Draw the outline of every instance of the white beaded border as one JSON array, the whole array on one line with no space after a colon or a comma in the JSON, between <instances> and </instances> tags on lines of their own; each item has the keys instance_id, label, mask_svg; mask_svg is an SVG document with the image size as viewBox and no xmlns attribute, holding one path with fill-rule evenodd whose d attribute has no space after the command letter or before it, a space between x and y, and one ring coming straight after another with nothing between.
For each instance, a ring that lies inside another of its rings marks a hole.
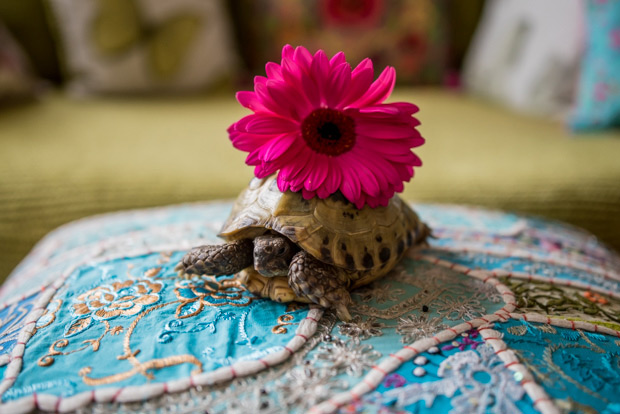
<instances>
[{"instance_id":1,"label":"white beaded border","mask_svg":"<svg viewBox=\"0 0 620 414\"><path fill-rule=\"evenodd\" d=\"M494 256L513 257L542 262L552 265L564 266L583 271L597 274L607 280L620 281L620 273L604 269L599 266L589 265L583 265L573 261L568 257L548 256L544 256L520 249L516 249L512 250L507 248L503 251L499 251L487 248L469 246L467 247L439 246L434 245L429 250L436 250L463 253L469 252Z\"/></svg>"},{"instance_id":2,"label":"white beaded border","mask_svg":"<svg viewBox=\"0 0 620 414\"><path fill-rule=\"evenodd\" d=\"M422 260L454 270L468 276L474 277L494 286L501 295L505 305L494 313L477 318L443 330L432 337L422 339L405 346L396 352L383 359L378 365L374 365L371 369L359 383L349 390L335 395L329 399L311 408L310 412L314 414L324 414L333 413L346 403L359 399L365 394L375 389L387 375L395 370L403 363L412 359L417 355L432 347L451 340L468 330L472 329L498 321L507 321L509 316L516 308L515 296L512 291L493 276L483 271L475 270L459 264L453 263L428 255L415 254L414 259Z\"/></svg>"},{"instance_id":3,"label":"white beaded border","mask_svg":"<svg viewBox=\"0 0 620 414\"><path fill-rule=\"evenodd\" d=\"M504 367L521 374L522 378L519 382L532 401L534 407L544 414L560 414L560 410L553 402L542 386L537 383L534 377L525 365L521 364L515 353L504 341L501 333L493 329L492 325L486 327L482 327L478 329L485 342L489 343L504 364Z\"/></svg>"},{"instance_id":4,"label":"white beaded border","mask_svg":"<svg viewBox=\"0 0 620 414\"><path fill-rule=\"evenodd\" d=\"M115 220L129 219L133 216L147 214L155 216L165 214L173 210L180 208L200 209L215 206L232 206L232 200L215 200L208 202L185 203L167 206L128 210L117 212L104 213L75 220L64 224L50 232L37 243L31 251L0 288L0 298L8 291L17 286L21 285L29 280L31 276L44 269L49 265L59 263L68 256L72 258L75 250L84 255L90 252L90 256L94 257L101 251L101 247L108 243L109 239L100 240L80 248L72 249L55 258L50 257L51 253L68 237L82 226L96 227L105 225L110 219ZM115 239L126 237L133 232L116 235Z\"/></svg>"},{"instance_id":5,"label":"white beaded border","mask_svg":"<svg viewBox=\"0 0 620 414\"><path fill-rule=\"evenodd\" d=\"M0 382L0 395L4 393L12 384L21 369L23 356L26 344L33 334L35 330L36 322L43 314L47 305L56 291L56 289L52 288L48 285L37 290L42 292L40 296L35 301L31 310L25 317L17 338L17 341L11 352L0 356L0 367L8 364L4 376Z\"/></svg>"},{"instance_id":6,"label":"white beaded border","mask_svg":"<svg viewBox=\"0 0 620 414\"><path fill-rule=\"evenodd\" d=\"M448 238L458 241L462 240L466 240L478 242L490 242L496 244L501 241L502 245L514 246L521 243L513 237L516 235L501 234L472 229L465 229L450 227L435 226L434 229L441 235L445 233L449 234ZM588 246L593 235L582 229L576 227L567 230L574 233L572 236L578 238L581 242L573 246L586 252L586 254L572 253L567 253L563 252L559 255L570 257L587 258L588 254L597 253L602 253L606 258L598 261L605 265L609 262L620 260L620 256L612 249L600 242L597 246L593 247ZM525 234L543 239L549 238L548 230L543 230L533 227L527 227L523 230ZM531 219L526 216L519 216L527 221ZM563 240L564 236L556 239ZM562 223L565 227L568 223Z\"/></svg>"},{"instance_id":7,"label":"white beaded border","mask_svg":"<svg viewBox=\"0 0 620 414\"><path fill-rule=\"evenodd\" d=\"M496 275L488 271L472 269L466 266L444 260L433 256L421 254L415 254L413 259L426 261L436 265L442 266L461 273L467 276L473 277L480 280L484 283L490 284L497 289L506 305L494 313L496 314L499 312L511 312L517 307L517 303L515 301L515 294L505 285L500 282L496 277Z\"/></svg>"},{"instance_id":8,"label":"white beaded border","mask_svg":"<svg viewBox=\"0 0 620 414\"><path fill-rule=\"evenodd\" d=\"M439 238L443 238L444 233L447 237L457 242L466 240L481 243L501 244L509 247L522 245L523 242L515 238L515 236L506 236L493 233L487 233L482 231L453 229L448 227L434 227L433 230L439 234ZM553 255L562 255L567 257L586 258L592 254L602 254L606 258L599 259L595 259L603 264L620 259L617 253L603 244L593 247L588 246L589 240L582 243L572 244L568 247L584 250L585 254L570 252L560 252L550 253ZM531 227L524 230L528 236L544 239L552 238L549 234ZM555 240L564 241L565 237L556 238ZM588 234L590 238L593 235Z\"/></svg>"},{"instance_id":9,"label":"white beaded border","mask_svg":"<svg viewBox=\"0 0 620 414\"><path fill-rule=\"evenodd\" d=\"M388 374L394 371L403 363L412 359L417 355L433 347L451 340L470 329L477 328L484 340L490 344L504 363L505 367L522 374L523 378L520 382L536 408L544 414L559 414L560 412L543 388L539 385L526 367L520 363L513 350L509 348L502 338L500 332L493 330L491 324L496 321L505 322L508 318L546 324L575 330L579 329L620 337L620 332L612 329L581 321L573 321L557 318L553 318L533 313L523 314L507 312L502 315L498 313L475 319L444 330L432 337L419 340L384 359L377 365L373 366L370 372L355 386L349 391L338 394L314 407L309 411L315 414L326 414L335 412L343 405L352 401L360 399L363 395L375 389L384 379Z\"/></svg>"},{"instance_id":10,"label":"white beaded border","mask_svg":"<svg viewBox=\"0 0 620 414\"><path fill-rule=\"evenodd\" d=\"M49 394L35 394L5 403L0 403L0 412L27 413L35 409L47 411L63 412L72 411L93 402L130 402L143 400L165 393L172 393L185 390L190 387L210 385L253 374L284 361L304 345L309 338L316 332L318 322L324 312L321 308L313 307L309 311L307 316L300 323L293 338L280 350L257 360L241 361L227 367L223 367L216 370L168 382L138 386L102 388L88 392L84 392L65 398ZM0 385L0 395L4 394L14 383L21 369L23 356L27 342L33 335L36 323L55 294L64 284L65 280L82 265L99 263L117 259L128 258L147 254L183 250L179 245L158 246L158 249L142 249L98 258L94 260L85 260L68 268L51 284L44 287L45 291L37 301L25 320L16 345L9 355L5 355L0 361L8 364Z\"/></svg>"},{"instance_id":11,"label":"white beaded border","mask_svg":"<svg viewBox=\"0 0 620 414\"><path fill-rule=\"evenodd\" d=\"M68 397L62 397L54 395L33 393L32 395L0 405L0 411L18 414L30 412L35 409L60 413L73 411L92 403L120 403L135 402L144 400L167 393L175 393L184 391L191 387L209 386L242 377L254 374L283 362L301 348L316 331L318 322L323 312L320 308L312 308L300 323L293 338L286 344L282 350L268 355L258 360L242 361L237 362L230 366L220 368L216 370L167 382L137 386L98 388L98 389L84 392Z\"/></svg>"},{"instance_id":12,"label":"white beaded border","mask_svg":"<svg viewBox=\"0 0 620 414\"><path fill-rule=\"evenodd\" d=\"M384 379L388 375L409 360L435 346L450 341L466 331L500 320L508 320L508 317L500 313L495 313L479 318L474 319L444 330L431 337L421 339L405 346L395 353L391 354L382 360L378 365L374 365L361 381L349 390L335 395L310 409L309 411L314 414L328 414L333 413L345 404L355 400L359 400L363 395L375 389Z\"/></svg>"},{"instance_id":13,"label":"white beaded border","mask_svg":"<svg viewBox=\"0 0 620 414\"><path fill-rule=\"evenodd\" d=\"M535 313L511 313L513 312L505 314L512 319L523 320L529 322L541 323L573 330L579 329L591 332L600 333L616 337L620 339L620 331L615 330L604 326L585 321L576 321L568 319L558 318L551 317Z\"/></svg>"},{"instance_id":14,"label":"white beaded border","mask_svg":"<svg viewBox=\"0 0 620 414\"><path fill-rule=\"evenodd\" d=\"M488 279L501 277L523 279L530 281L538 281L561 286L573 287L585 290L599 293L607 295L615 299L620 299L620 292L615 292L611 290L598 286L579 281L534 275L524 272L512 272L502 269L489 270L477 269L471 269L463 265L457 264L425 254L415 254L412 258L428 261L432 263L442 265L460 271L465 274L473 276L484 281ZM468 270L467 274L462 270Z\"/></svg>"},{"instance_id":15,"label":"white beaded border","mask_svg":"<svg viewBox=\"0 0 620 414\"><path fill-rule=\"evenodd\" d=\"M0 311L1 311L11 306L24 300L29 297L39 293L45 290L49 287L49 284L43 284L37 288L31 289L22 294L23 295L13 297L8 300L0 306Z\"/></svg>"},{"instance_id":16,"label":"white beaded border","mask_svg":"<svg viewBox=\"0 0 620 414\"><path fill-rule=\"evenodd\" d=\"M613 292L602 289L592 288L585 284L562 280L540 277L534 277L530 275L496 271L476 270L432 256L415 253L413 258L446 267L481 280L485 283L492 283L501 294L506 305L493 314L472 320L442 331L432 337L422 339L404 347L397 352L382 360L379 364L372 367L370 371L359 383L349 390L335 395L310 409L313 414L327 414L335 412L343 405L352 401L360 399L363 395L375 389L387 375L395 370L403 363L412 359L417 355L426 351L431 347L451 340L463 332L499 321L506 322L509 318L551 324L558 326L575 329L582 329L594 332L603 333L620 337L620 332L609 328L586 322L547 317L542 315L533 313L526 314L512 313L516 308L515 295L510 289L499 281L496 277L503 276L545 281L554 284L561 284L578 287L583 287L615 297L619 296ZM502 359L507 367L520 372L525 376L521 384L539 410L544 414L556 414L560 412L550 399L542 387L534 381L533 377L524 365L520 364L513 351L508 349L506 344L498 337L500 332L494 331L484 334L485 328L481 328L481 334L486 341L490 341L497 354L506 354ZM495 337L491 337L492 332L498 333Z\"/></svg>"}]
</instances>

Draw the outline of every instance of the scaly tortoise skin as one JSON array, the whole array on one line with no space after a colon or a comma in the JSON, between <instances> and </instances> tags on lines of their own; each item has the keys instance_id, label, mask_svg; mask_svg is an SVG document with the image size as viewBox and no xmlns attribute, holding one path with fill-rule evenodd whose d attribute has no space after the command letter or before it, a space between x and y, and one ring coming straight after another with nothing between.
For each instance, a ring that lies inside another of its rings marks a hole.
<instances>
[{"instance_id":1,"label":"scaly tortoise skin","mask_svg":"<svg viewBox=\"0 0 620 414\"><path fill-rule=\"evenodd\" d=\"M223 245L203 246L193 249L183 258L178 267L180 274L191 273L229 274L239 272L239 278L253 294L280 302L295 301L320 304L325 307L334 307L339 317L344 320L350 319L347 307L351 301L348 291L369 283L387 274L402 258L411 246L425 243L431 231L399 196L394 196L386 207L358 209L341 196L333 195L326 199L313 198L306 201L299 192L279 192L274 175L263 179L253 179L248 188L240 194L219 235L229 243ZM254 263L259 263L258 243L272 243L272 238L282 244L291 243L292 248L300 251L287 253L286 262L277 266L286 266L283 274L269 277L260 274L252 263L252 242L254 246Z\"/></svg>"}]
</instances>

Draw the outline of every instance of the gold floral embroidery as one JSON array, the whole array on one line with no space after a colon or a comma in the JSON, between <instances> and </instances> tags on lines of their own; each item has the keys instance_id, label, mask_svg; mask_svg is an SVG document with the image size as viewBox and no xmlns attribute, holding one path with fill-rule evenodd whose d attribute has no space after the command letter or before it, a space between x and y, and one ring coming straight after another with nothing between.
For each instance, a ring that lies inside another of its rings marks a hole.
<instances>
[{"instance_id":1,"label":"gold floral embroidery","mask_svg":"<svg viewBox=\"0 0 620 414\"><path fill-rule=\"evenodd\" d=\"M215 306L217 307L227 305L242 307L248 306L254 300L251 295L244 294L246 291L238 281L233 279L218 279L213 276L202 276L189 279L183 279L175 281L175 287L174 292L180 303L176 310L176 317L182 319L195 316L201 312L205 306Z\"/></svg>"},{"instance_id":2,"label":"gold floral embroidery","mask_svg":"<svg viewBox=\"0 0 620 414\"><path fill-rule=\"evenodd\" d=\"M152 278L158 275L162 269L162 267L154 267L156 268L147 269L149 270L145 271L144 276L148 278Z\"/></svg>"},{"instance_id":3,"label":"gold floral embroidery","mask_svg":"<svg viewBox=\"0 0 620 414\"><path fill-rule=\"evenodd\" d=\"M138 314L143 310L144 306L152 304L159 300L159 293L163 286L161 282L154 282L147 280L127 280L122 282L114 282L113 284L100 286L90 290L78 296L73 306L76 315L85 315L92 314L98 319L110 319L120 315L127 316L132 316Z\"/></svg>"},{"instance_id":4,"label":"gold floral embroidery","mask_svg":"<svg viewBox=\"0 0 620 414\"><path fill-rule=\"evenodd\" d=\"M172 252L161 252L160 257L157 262L159 264L164 264L170 262L172 254Z\"/></svg>"},{"instance_id":5,"label":"gold floral embroidery","mask_svg":"<svg viewBox=\"0 0 620 414\"><path fill-rule=\"evenodd\" d=\"M108 322L104 320L103 322L106 328L103 334L99 337L95 339L90 339L82 341L83 346L74 350L64 352L60 350L67 347L70 342L69 340L64 338L56 341L49 347L48 354L45 355L38 360L38 366L49 366L55 362L54 356L67 355L81 351L82 351L92 346L93 352L98 351L102 339L110 330L110 326Z\"/></svg>"},{"instance_id":6,"label":"gold floral embroidery","mask_svg":"<svg viewBox=\"0 0 620 414\"><path fill-rule=\"evenodd\" d=\"M284 326L290 325L294 325L294 323L289 322L293 320L294 320L294 316L290 314L284 314L279 316L277 320L278 324L272 328L272 332L276 334L284 334L288 332L288 329Z\"/></svg>"},{"instance_id":7,"label":"gold floral embroidery","mask_svg":"<svg viewBox=\"0 0 620 414\"><path fill-rule=\"evenodd\" d=\"M139 361L136 356L140 353L140 349L132 350L130 346L131 337L135 329L142 318L153 311L177 302L176 301L157 305L149 308L138 315L132 322L126 332L123 343L123 354L117 357L118 360L126 360L134 367L123 372L99 378L94 378L89 376L93 369L89 366L81 368L79 373L84 383L91 386L115 383L126 379L138 374L144 375L147 379L152 380L156 377L148 370L155 369L161 369L167 367L187 363L192 364L196 367L192 371L192 375L202 372L202 362L194 356L189 354L171 356L169 357L152 359L148 361L144 362Z\"/></svg>"},{"instance_id":8,"label":"gold floral embroidery","mask_svg":"<svg viewBox=\"0 0 620 414\"><path fill-rule=\"evenodd\" d=\"M284 326L291 325L298 325L298 323L293 323L290 321L294 320L294 315L289 314L291 313L304 308L308 305L293 302L288 303L284 314L279 316L277 320L277 325L272 328L272 332L276 334L284 334L288 332L288 329Z\"/></svg>"}]
</instances>

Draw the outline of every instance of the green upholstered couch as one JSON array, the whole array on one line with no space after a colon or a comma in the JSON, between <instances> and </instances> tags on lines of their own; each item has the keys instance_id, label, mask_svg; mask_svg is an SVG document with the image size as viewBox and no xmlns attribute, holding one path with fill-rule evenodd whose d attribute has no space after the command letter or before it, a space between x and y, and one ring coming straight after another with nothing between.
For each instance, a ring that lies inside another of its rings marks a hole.
<instances>
[{"instance_id":1,"label":"green upholstered couch","mask_svg":"<svg viewBox=\"0 0 620 414\"><path fill-rule=\"evenodd\" d=\"M74 100L58 92L43 96L38 103L0 110L0 278L6 277L38 239L57 226L81 217L115 210L221 198L233 198L248 183L253 169L244 165L244 155L232 148L225 129L247 112L229 94L218 96L153 99L94 98L89 100ZM522 116L484 101L438 89L409 89L396 91L391 100L407 100L420 105L421 130L428 143L418 150L424 164L403 194L409 200L483 205L563 220L588 229L616 249L620 249L620 133L616 131L590 135L571 136L560 122Z\"/></svg>"}]
</instances>

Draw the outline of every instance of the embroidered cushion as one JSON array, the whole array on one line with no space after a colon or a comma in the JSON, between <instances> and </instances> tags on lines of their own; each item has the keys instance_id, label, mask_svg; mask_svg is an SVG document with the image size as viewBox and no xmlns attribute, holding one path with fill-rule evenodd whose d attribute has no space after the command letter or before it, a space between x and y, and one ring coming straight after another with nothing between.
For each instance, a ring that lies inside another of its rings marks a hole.
<instances>
[{"instance_id":1,"label":"embroidered cushion","mask_svg":"<svg viewBox=\"0 0 620 414\"><path fill-rule=\"evenodd\" d=\"M589 1L585 2L587 35L585 55L581 65L581 71L575 111L569 123L574 131L585 131L620 126L620 3L611 1Z\"/></svg>"},{"instance_id":2,"label":"embroidered cushion","mask_svg":"<svg viewBox=\"0 0 620 414\"><path fill-rule=\"evenodd\" d=\"M59 37L64 62L71 90L76 93L146 93L195 92L213 86L228 76L233 68L234 56L227 17L222 1L181 0L173 2L126 0L50 0L50 9Z\"/></svg>"},{"instance_id":3,"label":"embroidered cushion","mask_svg":"<svg viewBox=\"0 0 620 414\"><path fill-rule=\"evenodd\" d=\"M0 388L3 412L24 413L36 409L61 412L80 410L103 412L204 412L215 413L306 412L323 413L414 412L459 413L482 412L616 412L620 406L620 330L620 258L585 232L563 224L480 209L440 205L415 205L417 212L436 231L430 247L411 252L388 277L353 292L352 321L338 322L332 312L306 305L277 303L251 296L231 276L179 279L173 268L189 247L217 241L216 234L231 209L231 203L219 202L123 212L82 220L58 229L39 243L0 290Z\"/></svg>"}]
</instances>

